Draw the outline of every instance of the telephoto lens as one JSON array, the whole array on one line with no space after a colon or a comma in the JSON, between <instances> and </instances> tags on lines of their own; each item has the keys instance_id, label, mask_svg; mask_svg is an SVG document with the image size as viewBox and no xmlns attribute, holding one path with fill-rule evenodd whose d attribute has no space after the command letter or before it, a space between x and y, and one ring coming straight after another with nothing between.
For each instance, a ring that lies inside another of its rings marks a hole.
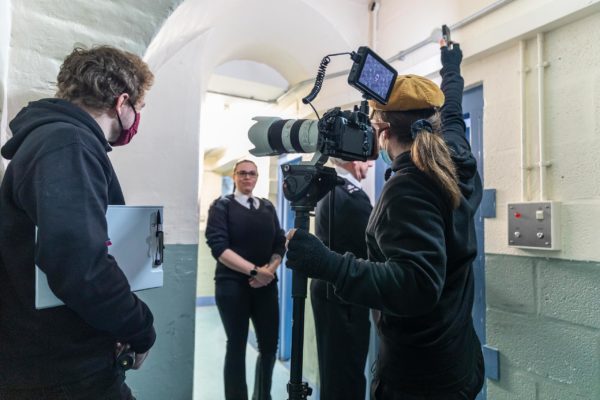
<instances>
[{"instance_id":1,"label":"telephoto lens","mask_svg":"<svg viewBox=\"0 0 600 400\"><path fill-rule=\"evenodd\" d=\"M255 156L267 156L278 155L288 153L312 153L316 151L319 137L318 124L318 120L300 119L296 120L292 119L284 120L277 117L254 117L253 120L257 122L249 129L248 135L249 139L255 148L249 151Z\"/></svg>"}]
</instances>

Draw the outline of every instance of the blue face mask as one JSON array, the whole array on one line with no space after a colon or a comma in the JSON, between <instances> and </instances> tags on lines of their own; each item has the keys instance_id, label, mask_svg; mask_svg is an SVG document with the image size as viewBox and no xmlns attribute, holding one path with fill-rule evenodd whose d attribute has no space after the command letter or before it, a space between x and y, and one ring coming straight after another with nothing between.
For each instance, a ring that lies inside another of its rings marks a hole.
<instances>
[{"instance_id":1,"label":"blue face mask","mask_svg":"<svg viewBox=\"0 0 600 400\"><path fill-rule=\"evenodd\" d=\"M392 161L387 151L387 149L380 149L379 154L379 156L386 165L390 166L392 163Z\"/></svg>"}]
</instances>

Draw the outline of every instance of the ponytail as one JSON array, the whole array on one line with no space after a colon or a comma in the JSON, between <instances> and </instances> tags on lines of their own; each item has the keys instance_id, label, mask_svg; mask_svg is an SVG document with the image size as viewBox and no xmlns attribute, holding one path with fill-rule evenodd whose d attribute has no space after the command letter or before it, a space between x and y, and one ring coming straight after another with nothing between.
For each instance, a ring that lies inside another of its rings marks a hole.
<instances>
[{"instance_id":1,"label":"ponytail","mask_svg":"<svg viewBox=\"0 0 600 400\"><path fill-rule=\"evenodd\" d=\"M436 182L444 192L454 209L460 205L461 194L458 184L458 179L455 165L451 158L450 150L442 137L441 117L437 109L430 109L403 111L387 111L375 110L373 114L373 120L391 123L390 134L394 136L399 143L411 149L411 158L416 167Z\"/></svg>"},{"instance_id":2,"label":"ponytail","mask_svg":"<svg viewBox=\"0 0 600 400\"><path fill-rule=\"evenodd\" d=\"M450 154L450 150L441 135L437 133L431 133L427 130L423 129L416 134L411 147L411 158L416 167L437 182L447 195L454 210L458 207L460 203L461 193L458 184L456 168Z\"/></svg>"}]
</instances>

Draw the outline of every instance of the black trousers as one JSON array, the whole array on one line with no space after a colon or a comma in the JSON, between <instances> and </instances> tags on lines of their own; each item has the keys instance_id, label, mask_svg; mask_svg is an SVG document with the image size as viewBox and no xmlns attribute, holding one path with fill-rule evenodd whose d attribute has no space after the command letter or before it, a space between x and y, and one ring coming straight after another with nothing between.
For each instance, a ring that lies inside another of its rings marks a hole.
<instances>
[{"instance_id":1,"label":"black trousers","mask_svg":"<svg viewBox=\"0 0 600 400\"><path fill-rule=\"evenodd\" d=\"M225 400L248 400L245 363L246 347L250 320L252 320L257 339L259 355L256 366L253 400L272 400L270 395L272 375L276 355L278 340L279 311L277 286L275 280L267 286L255 289L249 286L248 281L228 280L223 279L216 281L215 289L215 299L227 338L227 343L224 370Z\"/></svg>"},{"instance_id":2,"label":"black trousers","mask_svg":"<svg viewBox=\"0 0 600 400\"><path fill-rule=\"evenodd\" d=\"M74 383L65 384L42 388L12 389L0 389L0 399L3 400L105 400L135 400L129 388L125 383L125 373L116 367L115 368L97 373Z\"/></svg>"},{"instance_id":3,"label":"black trousers","mask_svg":"<svg viewBox=\"0 0 600 400\"><path fill-rule=\"evenodd\" d=\"M371 400L474 400L482 389L484 382L484 361L481 352L478 355L477 365L475 370L472 375L471 380L462 389L455 393L439 394L435 393L427 394L413 394L399 391L391 387L391 385L376 378L372 383L371 394Z\"/></svg>"},{"instance_id":4,"label":"black trousers","mask_svg":"<svg viewBox=\"0 0 600 400\"><path fill-rule=\"evenodd\" d=\"M366 391L366 381L364 373L369 344L369 309L341 302L334 294L332 288L328 291L326 282L318 280L311 280L311 300L314 314L320 378L320 400L364 400Z\"/></svg>"}]
</instances>

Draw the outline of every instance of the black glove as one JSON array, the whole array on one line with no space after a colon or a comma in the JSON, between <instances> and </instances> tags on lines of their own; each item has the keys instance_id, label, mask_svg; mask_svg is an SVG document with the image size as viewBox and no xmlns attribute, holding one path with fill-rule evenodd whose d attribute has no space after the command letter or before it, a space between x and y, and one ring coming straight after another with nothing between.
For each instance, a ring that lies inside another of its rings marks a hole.
<instances>
[{"instance_id":1,"label":"black glove","mask_svg":"<svg viewBox=\"0 0 600 400\"><path fill-rule=\"evenodd\" d=\"M297 229L293 237L288 243L287 251L286 255L287 259L286 266L292 269L304 273L309 277L323 280L331 282L335 282L342 260L342 256L330 250L315 236L302 229Z\"/></svg>"},{"instance_id":2,"label":"black glove","mask_svg":"<svg viewBox=\"0 0 600 400\"><path fill-rule=\"evenodd\" d=\"M451 49L449 46L445 46L441 47L441 61L443 68L459 68L462 61L463 56L462 52L458 43L453 43Z\"/></svg>"}]
</instances>

